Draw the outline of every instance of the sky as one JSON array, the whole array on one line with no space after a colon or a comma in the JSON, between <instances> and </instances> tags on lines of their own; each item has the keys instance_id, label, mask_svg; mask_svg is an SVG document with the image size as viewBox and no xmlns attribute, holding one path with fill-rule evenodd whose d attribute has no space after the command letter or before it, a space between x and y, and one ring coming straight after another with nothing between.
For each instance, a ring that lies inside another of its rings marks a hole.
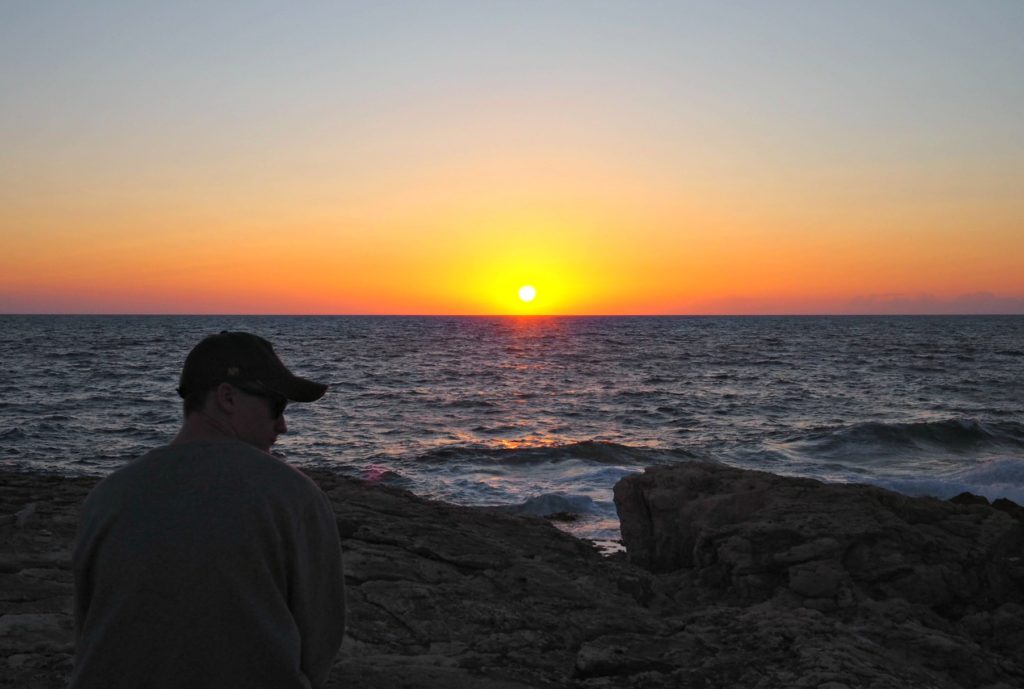
<instances>
[{"instance_id":1,"label":"sky","mask_svg":"<svg viewBox=\"0 0 1024 689\"><path fill-rule=\"evenodd\" d=\"M49 2L0 0L0 313L579 314L1024 313L1024 2L922 0L661 2L541 1L409 2ZM526 284L536 289L533 302L517 296Z\"/></svg>"}]
</instances>

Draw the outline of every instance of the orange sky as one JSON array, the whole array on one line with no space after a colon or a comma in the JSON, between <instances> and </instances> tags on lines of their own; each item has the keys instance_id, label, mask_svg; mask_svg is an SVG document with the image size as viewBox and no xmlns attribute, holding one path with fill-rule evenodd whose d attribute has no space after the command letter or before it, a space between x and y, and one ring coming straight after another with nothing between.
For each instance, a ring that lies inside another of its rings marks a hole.
<instances>
[{"instance_id":1,"label":"orange sky","mask_svg":"<svg viewBox=\"0 0 1024 689\"><path fill-rule=\"evenodd\" d=\"M722 10L706 10L676 25L651 10L607 9L582 16L530 4L499 29L482 11L462 19L477 39L393 27L385 15L289 16L293 30L270 49L244 54L263 37L261 19L231 25L227 9L207 32L180 20L170 32L128 16L111 36L88 38L107 18L98 10L75 19L28 8L12 25L0 86L16 105L0 113L0 311L77 313L578 314L969 312L1024 312L1024 92L1017 69L1024 54L1012 28L1024 15L1012 5L935 20L912 37L877 26L855 10L816 10L800 20L815 23L821 40L793 44L786 16L767 16L765 26ZM320 24L335 21L370 53L340 47ZM908 23L936 12L912 2L902 9ZM516 295L524 283L537 287L537 299L526 305ZM232 28L222 46L216 22ZM617 43L605 42L612 29L624 32ZM738 55L716 46L733 39Z\"/></svg>"}]
</instances>

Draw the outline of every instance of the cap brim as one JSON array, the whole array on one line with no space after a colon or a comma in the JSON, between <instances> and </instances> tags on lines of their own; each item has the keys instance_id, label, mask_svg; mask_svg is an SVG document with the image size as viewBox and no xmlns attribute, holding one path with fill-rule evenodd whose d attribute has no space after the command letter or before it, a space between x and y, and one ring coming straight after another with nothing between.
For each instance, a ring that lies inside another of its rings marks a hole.
<instances>
[{"instance_id":1,"label":"cap brim","mask_svg":"<svg viewBox=\"0 0 1024 689\"><path fill-rule=\"evenodd\" d=\"M328 385L316 382L296 376L266 386L270 389L284 396L290 400L300 402L312 402L321 398L328 389Z\"/></svg>"}]
</instances>

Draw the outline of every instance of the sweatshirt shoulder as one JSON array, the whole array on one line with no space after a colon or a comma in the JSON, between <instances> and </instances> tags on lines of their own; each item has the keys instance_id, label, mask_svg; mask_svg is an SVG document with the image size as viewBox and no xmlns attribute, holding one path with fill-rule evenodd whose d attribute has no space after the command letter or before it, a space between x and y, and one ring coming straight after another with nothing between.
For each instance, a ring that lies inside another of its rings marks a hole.
<instances>
[{"instance_id":1,"label":"sweatshirt shoulder","mask_svg":"<svg viewBox=\"0 0 1024 689\"><path fill-rule=\"evenodd\" d=\"M255 481L276 487L278 491L287 491L302 495L321 496L322 492L317 484L303 472L279 458L253 447L239 443L225 450L222 458L231 464L233 469L241 474L246 474Z\"/></svg>"},{"instance_id":2,"label":"sweatshirt shoulder","mask_svg":"<svg viewBox=\"0 0 1024 689\"><path fill-rule=\"evenodd\" d=\"M296 496L321 494L320 488L308 476L275 456L240 442L210 442L165 446L154 449L116 470L97 484L90 495L92 499L111 498L123 493L136 493L142 490L166 489L198 482L208 484L256 485L274 488L275 493L289 493Z\"/></svg>"}]
</instances>

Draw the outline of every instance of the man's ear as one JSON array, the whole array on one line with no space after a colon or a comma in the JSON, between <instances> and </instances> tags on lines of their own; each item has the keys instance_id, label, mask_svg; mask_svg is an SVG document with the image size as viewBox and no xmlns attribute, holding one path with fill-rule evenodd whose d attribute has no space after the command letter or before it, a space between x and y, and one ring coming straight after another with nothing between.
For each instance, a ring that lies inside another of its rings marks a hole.
<instances>
[{"instance_id":1,"label":"man's ear","mask_svg":"<svg viewBox=\"0 0 1024 689\"><path fill-rule=\"evenodd\" d=\"M229 414L234 411L237 398L237 392L233 386L226 382L222 382L214 389L213 394L214 402L219 410L225 414Z\"/></svg>"}]
</instances>

